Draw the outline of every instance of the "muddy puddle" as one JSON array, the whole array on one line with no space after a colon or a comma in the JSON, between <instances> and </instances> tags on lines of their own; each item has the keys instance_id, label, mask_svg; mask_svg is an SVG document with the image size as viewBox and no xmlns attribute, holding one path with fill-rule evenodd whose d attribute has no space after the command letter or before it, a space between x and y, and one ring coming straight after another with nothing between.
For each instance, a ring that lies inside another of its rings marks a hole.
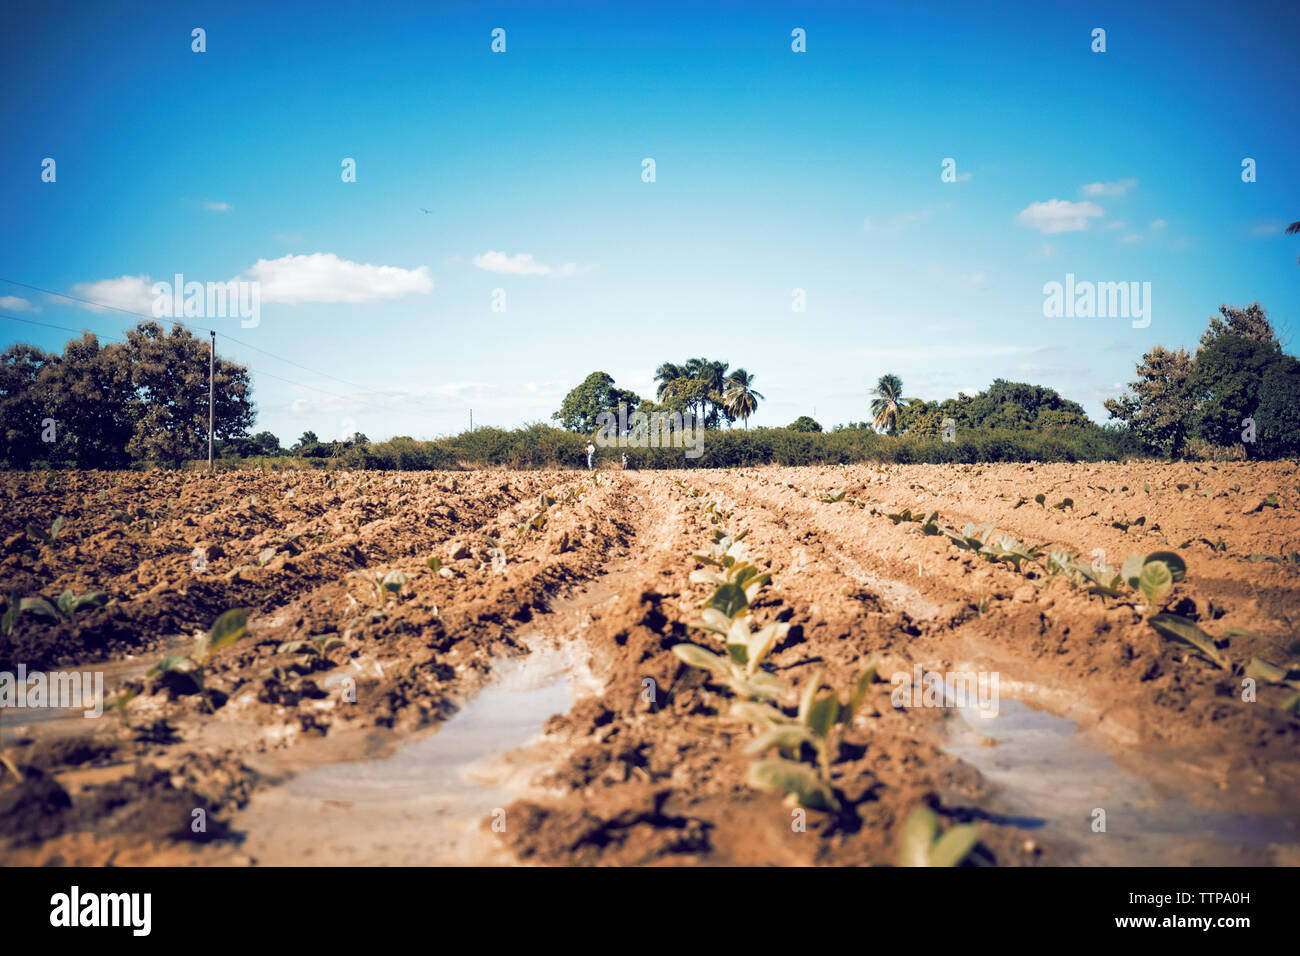
<instances>
[{"instance_id":1,"label":"muddy puddle","mask_svg":"<svg viewBox=\"0 0 1300 956\"><path fill-rule=\"evenodd\" d=\"M247 834L240 851L261 865L370 865L505 864L513 861L501 852L491 827L509 827L505 809L517 797L533 791L533 782L555 747L542 738L542 728L550 716L567 712L579 696L594 692L594 680L571 651L539 646L524 658L504 660L493 667L493 681L432 734L404 745L384 759L324 764L304 771L282 785L260 793L231 822L233 830Z\"/></svg>"},{"instance_id":2,"label":"muddy puddle","mask_svg":"<svg viewBox=\"0 0 1300 956\"><path fill-rule=\"evenodd\" d=\"M1073 852L1068 862L1084 865L1295 865L1300 862L1300 831L1295 820L1206 809L1120 766L1093 734L1082 732L1075 722L1003 696L994 716L984 716L976 705L953 708L956 712L946 723L945 750L977 769L1003 791L991 808L1000 812L1002 819L1024 830L1026 840L1055 844ZM1104 810L1104 832L1093 828Z\"/></svg>"},{"instance_id":3,"label":"muddy puddle","mask_svg":"<svg viewBox=\"0 0 1300 956\"><path fill-rule=\"evenodd\" d=\"M87 717L102 718L111 714L111 706L126 682L141 679L151 667L169 655L193 648L193 637L173 636L166 639L158 649L138 655L127 655L122 659L62 665L38 673L51 674L79 675L80 698L74 698L75 706L0 707L0 747L4 744L8 733L22 728L24 735L39 739L83 735L95 729L95 723L87 723ZM31 671L29 679L38 672Z\"/></svg>"}]
</instances>

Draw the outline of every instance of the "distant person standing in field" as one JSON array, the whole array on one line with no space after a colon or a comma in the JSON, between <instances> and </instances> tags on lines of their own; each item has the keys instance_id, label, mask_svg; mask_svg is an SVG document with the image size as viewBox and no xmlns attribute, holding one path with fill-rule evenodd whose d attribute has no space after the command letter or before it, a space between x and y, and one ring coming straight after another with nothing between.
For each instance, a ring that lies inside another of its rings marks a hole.
<instances>
[{"instance_id":1,"label":"distant person standing in field","mask_svg":"<svg viewBox=\"0 0 1300 956\"><path fill-rule=\"evenodd\" d=\"M589 440L586 446L587 462L588 471L592 469L592 464L595 447L593 443Z\"/></svg>"}]
</instances>

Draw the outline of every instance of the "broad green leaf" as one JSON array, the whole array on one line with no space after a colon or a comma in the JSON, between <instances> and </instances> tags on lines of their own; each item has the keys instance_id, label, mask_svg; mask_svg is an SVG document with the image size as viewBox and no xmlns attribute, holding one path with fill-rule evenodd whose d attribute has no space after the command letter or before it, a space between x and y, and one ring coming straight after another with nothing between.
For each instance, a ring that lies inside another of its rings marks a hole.
<instances>
[{"instance_id":1,"label":"broad green leaf","mask_svg":"<svg viewBox=\"0 0 1300 956\"><path fill-rule=\"evenodd\" d=\"M903 827L900 851L900 865L906 867L925 867L930 865L930 849L938 832L938 818L932 811L924 807L918 807L909 816Z\"/></svg>"},{"instance_id":2,"label":"broad green leaf","mask_svg":"<svg viewBox=\"0 0 1300 956\"><path fill-rule=\"evenodd\" d=\"M54 606L42 596L21 598L20 607L22 611L29 611L40 616L56 621L62 620L61 616Z\"/></svg>"},{"instance_id":3,"label":"broad green leaf","mask_svg":"<svg viewBox=\"0 0 1300 956\"><path fill-rule=\"evenodd\" d=\"M970 823L952 827L932 845L929 852L929 865L936 867L955 867L962 861L978 841L978 829Z\"/></svg>"},{"instance_id":4,"label":"broad green leaf","mask_svg":"<svg viewBox=\"0 0 1300 956\"><path fill-rule=\"evenodd\" d=\"M57 600L57 607L65 617L72 617L74 595L70 588L64 590L59 596Z\"/></svg>"},{"instance_id":5,"label":"broad green leaf","mask_svg":"<svg viewBox=\"0 0 1300 956\"><path fill-rule=\"evenodd\" d=\"M1257 658L1252 658L1244 670L1244 676L1253 679L1267 681L1273 683L1282 683L1287 677L1288 670Z\"/></svg>"},{"instance_id":6,"label":"broad green leaf","mask_svg":"<svg viewBox=\"0 0 1300 956\"><path fill-rule=\"evenodd\" d=\"M815 746L816 741L808 729L799 725L782 725L772 727L758 736L744 748L744 754L751 756L760 755L775 747L784 752L797 754L800 746L805 742Z\"/></svg>"},{"instance_id":7,"label":"broad green leaf","mask_svg":"<svg viewBox=\"0 0 1300 956\"><path fill-rule=\"evenodd\" d=\"M729 618L734 618L747 609L748 603L745 593L741 588L733 584L724 584L717 589L706 604L706 608L714 608Z\"/></svg>"},{"instance_id":8,"label":"broad green leaf","mask_svg":"<svg viewBox=\"0 0 1300 956\"><path fill-rule=\"evenodd\" d=\"M209 643L208 648L210 653L232 644L243 638L247 634L246 623L246 613L244 609L237 608L226 611L216 619L209 632Z\"/></svg>"},{"instance_id":9,"label":"broad green leaf","mask_svg":"<svg viewBox=\"0 0 1300 956\"><path fill-rule=\"evenodd\" d=\"M35 539L48 544L51 540L48 533L38 527L33 523L27 523L26 530L28 535Z\"/></svg>"},{"instance_id":10,"label":"broad green leaf","mask_svg":"<svg viewBox=\"0 0 1300 956\"><path fill-rule=\"evenodd\" d=\"M791 722L788 717L775 707L769 704L752 701L737 701L732 704L731 713L735 716L745 720L761 729L774 725L787 725Z\"/></svg>"},{"instance_id":11,"label":"broad green leaf","mask_svg":"<svg viewBox=\"0 0 1300 956\"><path fill-rule=\"evenodd\" d=\"M1226 663L1219 653L1212 638L1192 621L1182 616L1166 613L1161 613L1150 618L1150 624L1166 637L1191 646L1217 665L1226 669Z\"/></svg>"},{"instance_id":12,"label":"broad green leaf","mask_svg":"<svg viewBox=\"0 0 1300 956\"><path fill-rule=\"evenodd\" d=\"M821 697L814 700L809 709L806 723L813 733L822 738L827 737L832 727L839 717L840 705L837 693L833 690Z\"/></svg>"},{"instance_id":13,"label":"broad green leaf","mask_svg":"<svg viewBox=\"0 0 1300 956\"><path fill-rule=\"evenodd\" d=\"M805 687L801 695L798 711L798 721L806 724L816 691L820 686L823 672L820 668Z\"/></svg>"},{"instance_id":14,"label":"broad green leaf","mask_svg":"<svg viewBox=\"0 0 1300 956\"><path fill-rule=\"evenodd\" d=\"M738 666L745 667L749 662L749 655L748 648L745 644L729 643L725 646L730 660Z\"/></svg>"},{"instance_id":15,"label":"broad green leaf","mask_svg":"<svg viewBox=\"0 0 1300 956\"><path fill-rule=\"evenodd\" d=\"M52 542L58 537L64 524L65 519L63 516L59 516L53 521L48 538Z\"/></svg>"},{"instance_id":16,"label":"broad green leaf","mask_svg":"<svg viewBox=\"0 0 1300 956\"><path fill-rule=\"evenodd\" d=\"M847 722L851 722L861 706L868 692L870 685L874 683L876 676L877 664L873 662L867 666L859 677L852 694L848 708Z\"/></svg>"},{"instance_id":17,"label":"broad green leaf","mask_svg":"<svg viewBox=\"0 0 1300 956\"><path fill-rule=\"evenodd\" d=\"M276 650L276 653L286 654L297 653L308 649L308 645L306 641L302 640L295 640L279 645Z\"/></svg>"},{"instance_id":18,"label":"broad green leaf","mask_svg":"<svg viewBox=\"0 0 1300 956\"><path fill-rule=\"evenodd\" d=\"M814 771L806 765L786 760L762 760L751 763L748 773L749 785L760 789L795 795L799 803L811 809L834 809L838 806L828 786L818 778Z\"/></svg>"},{"instance_id":19,"label":"broad green leaf","mask_svg":"<svg viewBox=\"0 0 1300 956\"><path fill-rule=\"evenodd\" d=\"M724 674L728 672L726 661L719 655L714 654L696 645L686 644L678 644L671 649L675 654L689 665L707 670L716 674Z\"/></svg>"},{"instance_id":20,"label":"broad green leaf","mask_svg":"<svg viewBox=\"0 0 1300 956\"><path fill-rule=\"evenodd\" d=\"M1168 566L1162 561L1154 561L1149 559L1144 563L1139 579L1139 586L1150 605L1155 606L1161 605L1173 590L1173 576Z\"/></svg>"},{"instance_id":21,"label":"broad green leaf","mask_svg":"<svg viewBox=\"0 0 1300 956\"><path fill-rule=\"evenodd\" d=\"M1183 559L1177 553L1169 551L1158 551L1147 555L1144 563L1158 561L1164 563L1170 572L1175 583L1183 580L1186 576L1186 565Z\"/></svg>"}]
</instances>

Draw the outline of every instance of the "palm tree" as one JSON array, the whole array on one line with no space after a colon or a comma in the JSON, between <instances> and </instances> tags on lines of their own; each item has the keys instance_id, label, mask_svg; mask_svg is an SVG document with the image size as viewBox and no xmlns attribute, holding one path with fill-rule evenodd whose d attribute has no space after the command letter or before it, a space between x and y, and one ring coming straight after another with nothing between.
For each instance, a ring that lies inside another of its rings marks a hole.
<instances>
[{"instance_id":1,"label":"palm tree","mask_svg":"<svg viewBox=\"0 0 1300 956\"><path fill-rule=\"evenodd\" d=\"M667 395L671 394L673 383L679 379L689 377L687 371L682 367L670 362L664 362L656 369L655 380L659 383L657 389L657 397L661 402Z\"/></svg>"},{"instance_id":2,"label":"palm tree","mask_svg":"<svg viewBox=\"0 0 1300 956\"><path fill-rule=\"evenodd\" d=\"M727 379L723 396L727 413L731 416L742 418L747 431L747 419L756 411L758 402L766 397L752 388L755 377L742 368L736 368Z\"/></svg>"},{"instance_id":3,"label":"palm tree","mask_svg":"<svg viewBox=\"0 0 1300 956\"><path fill-rule=\"evenodd\" d=\"M1297 221L1290 224L1284 232L1288 235L1294 235L1300 232L1300 221ZM1298 264L1300 264L1300 258L1298 258Z\"/></svg>"},{"instance_id":4,"label":"palm tree","mask_svg":"<svg viewBox=\"0 0 1300 956\"><path fill-rule=\"evenodd\" d=\"M904 408L916 400L902 397L903 382L896 374L886 374L879 379L876 387L870 394L877 396L871 403L870 408L873 418L873 427L884 428L887 434L892 435L896 432L898 414Z\"/></svg>"}]
</instances>

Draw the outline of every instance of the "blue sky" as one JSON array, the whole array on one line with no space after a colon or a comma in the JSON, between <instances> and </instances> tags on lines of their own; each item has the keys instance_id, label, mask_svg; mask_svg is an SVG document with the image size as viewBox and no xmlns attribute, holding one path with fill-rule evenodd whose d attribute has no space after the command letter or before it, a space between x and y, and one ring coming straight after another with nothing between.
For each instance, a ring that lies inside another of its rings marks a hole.
<instances>
[{"instance_id":1,"label":"blue sky","mask_svg":"<svg viewBox=\"0 0 1300 956\"><path fill-rule=\"evenodd\" d=\"M1052 386L1104 421L1101 402L1132 378L1133 364L1152 344L1192 346L1219 303L1262 302L1294 352L1300 309L1300 239L1281 234L1300 214L1300 131L1295 124L1300 13L1293 4L1124 3L738 4L413 4L265 5L261 4L9 4L0 16L0 278L149 312L151 281L260 279L264 300L256 329L229 318L189 320L217 331L220 352L252 367L261 428L290 441L301 433L436 436L476 423L507 426L550 418L566 391L596 368L648 396L657 364L702 355L749 369L766 400L750 424L782 425L813 411L824 425L867 418L868 388L886 371L902 376L907 394L932 399L983 389L997 376ZM1043 284L1070 274L1089 281L1151 282L1151 321L1043 317ZM0 314L116 336L132 318L0 282ZM21 340L59 349L70 333L0 318L0 347ZM191 52L193 27L206 30L206 53ZM356 183L341 182L343 158L356 159ZM1241 182L1244 157L1257 161L1257 182ZM506 53L491 52L492 29L506 30ZM792 29L806 30L807 53L792 52ZM56 159L56 182L40 181L44 157ZM957 182L941 182L943 159L955 159ZM1091 52L1096 27L1106 29L1106 53ZM655 159L656 182L641 181L644 158ZM806 312L792 312L792 290L805 290ZM505 290L506 312L492 312L493 289Z\"/></svg>"}]
</instances>

